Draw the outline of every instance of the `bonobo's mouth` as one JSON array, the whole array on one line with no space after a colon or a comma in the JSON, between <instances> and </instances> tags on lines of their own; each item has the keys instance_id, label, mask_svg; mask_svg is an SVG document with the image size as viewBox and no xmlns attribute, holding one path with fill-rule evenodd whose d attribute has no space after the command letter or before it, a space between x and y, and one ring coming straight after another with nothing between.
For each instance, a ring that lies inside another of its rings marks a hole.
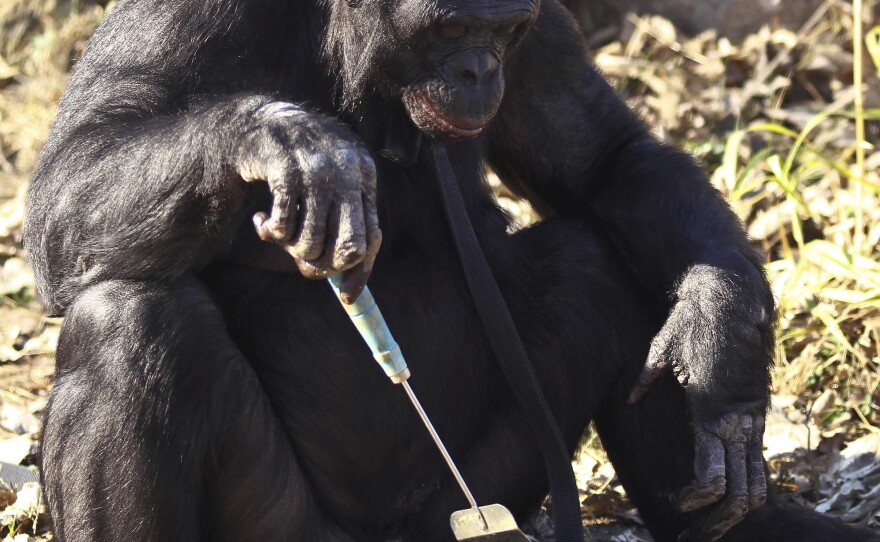
<instances>
[{"instance_id":1,"label":"bonobo's mouth","mask_svg":"<svg viewBox=\"0 0 880 542\"><path fill-rule=\"evenodd\" d=\"M421 92L415 97L424 119L430 122L438 130L442 132L446 135L458 139L472 139L478 136L483 130L491 122L493 117L486 119L479 123L464 119L455 119L444 113L436 106L427 92Z\"/></svg>"}]
</instances>

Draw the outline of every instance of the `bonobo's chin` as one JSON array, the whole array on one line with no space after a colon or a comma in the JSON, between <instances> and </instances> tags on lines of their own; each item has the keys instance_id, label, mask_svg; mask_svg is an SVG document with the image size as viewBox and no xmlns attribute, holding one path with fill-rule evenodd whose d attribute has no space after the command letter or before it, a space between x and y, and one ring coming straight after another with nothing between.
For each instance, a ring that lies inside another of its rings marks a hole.
<instances>
[{"instance_id":1,"label":"bonobo's chin","mask_svg":"<svg viewBox=\"0 0 880 542\"><path fill-rule=\"evenodd\" d=\"M467 140L476 138L492 121L497 111L497 107L492 107L490 111L478 118L451 113L447 108L440 106L427 89L404 93L403 102L412 121L424 134L433 139L442 140Z\"/></svg>"}]
</instances>

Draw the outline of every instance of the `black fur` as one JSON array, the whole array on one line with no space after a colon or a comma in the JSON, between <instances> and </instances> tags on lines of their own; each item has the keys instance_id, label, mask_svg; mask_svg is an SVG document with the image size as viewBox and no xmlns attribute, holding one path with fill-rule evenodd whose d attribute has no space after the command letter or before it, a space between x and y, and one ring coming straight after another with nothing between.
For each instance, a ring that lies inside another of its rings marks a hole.
<instances>
[{"instance_id":1,"label":"black fur","mask_svg":"<svg viewBox=\"0 0 880 542\"><path fill-rule=\"evenodd\" d=\"M768 397L773 306L767 282L735 216L688 157L655 142L590 65L574 23L556 1L510 0L121 0L97 32L76 68L29 193L25 234L42 297L52 314L66 314L42 446L44 485L57 536L63 542L238 540L342 541L449 541L448 514L467 505L401 390L383 377L326 284L301 277L308 259L259 240L249 218L309 175L328 176L314 202L353 178L368 192L372 162L358 153L368 148L378 171L378 218L384 240L369 283L413 370L412 383L481 502L503 502L521 518L536 508L547 491L541 458L486 344L451 243L426 146L414 144L427 120L413 117L415 90L429 92L450 114L473 123L494 117L500 94L452 83L454 78L503 82L484 60L503 60L504 100L493 123L477 139L449 143L450 153L478 235L514 316L555 416L572 451L590 420L594 420L621 479L658 541L676 540L684 528L707 540L764 500L746 481L743 462L728 467L728 496L707 510L679 514L669 498L694 479L694 429L728 445L742 434L724 425L734 415L760 447L760 422ZM723 541L855 541L869 538L813 513L784 510L772 503L750 513ZM480 178L487 163L549 218L513 236ZM485 8L480 17L462 20L488 32L482 58L425 43L435 21ZM369 198L364 199L365 216L336 249L344 256L310 270L316 276L370 260ZM639 404L626 405L628 395L649 356L657 375L670 366L686 388L668 373ZM261 236L287 244L293 234L273 210L261 219ZM378 158L388 149L406 149L403 163ZM347 177L354 160L365 173ZM724 478L705 487L724 492Z\"/></svg>"}]
</instances>

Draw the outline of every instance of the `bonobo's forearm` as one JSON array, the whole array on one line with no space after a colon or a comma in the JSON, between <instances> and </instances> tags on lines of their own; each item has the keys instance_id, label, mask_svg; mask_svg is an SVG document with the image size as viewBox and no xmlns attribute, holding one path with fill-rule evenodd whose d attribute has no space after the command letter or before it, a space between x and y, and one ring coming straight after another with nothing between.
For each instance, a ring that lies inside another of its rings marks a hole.
<instances>
[{"instance_id":1,"label":"bonobo's forearm","mask_svg":"<svg viewBox=\"0 0 880 542\"><path fill-rule=\"evenodd\" d=\"M61 313L78 290L91 283L112 278L170 278L204 265L211 256L240 203L244 187L231 165L238 143L252 126L256 113L270 101L266 98L245 96L210 102L188 113L144 119L94 115L95 122L74 127L55 126L56 139L50 141L35 174L28 197L24 239L37 274L40 293L52 313Z\"/></svg>"},{"instance_id":2,"label":"bonobo's forearm","mask_svg":"<svg viewBox=\"0 0 880 542\"><path fill-rule=\"evenodd\" d=\"M705 411L722 411L732 404L753 404L760 412L766 404L769 385L768 367L771 362L773 298L758 257L750 245L740 222L729 206L691 159L679 151L659 144L646 136L630 141L602 170L585 212L597 217L634 272L656 295L667 297L674 312L656 340L647 364L660 372L672 366L689 386L690 400L703 402ZM633 395L636 400L654 381L646 381L642 389ZM676 364L683 356L692 359L690 363ZM680 352L686 342L689 352Z\"/></svg>"},{"instance_id":3,"label":"bonobo's forearm","mask_svg":"<svg viewBox=\"0 0 880 542\"><path fill-rule=\"evenodd\" d=\"M607 225L607 231L635 272L652 291L662 295L674 293L675 289L688 286L685 280L688 270L700 265L724 269L768 294L757 257L749 245L742 225L722 196L711 185L703 172L681 151L658 143L646 134L629 141L607 157L605 163L591 179L585 211Z\"/></svg>"}]
</instances>

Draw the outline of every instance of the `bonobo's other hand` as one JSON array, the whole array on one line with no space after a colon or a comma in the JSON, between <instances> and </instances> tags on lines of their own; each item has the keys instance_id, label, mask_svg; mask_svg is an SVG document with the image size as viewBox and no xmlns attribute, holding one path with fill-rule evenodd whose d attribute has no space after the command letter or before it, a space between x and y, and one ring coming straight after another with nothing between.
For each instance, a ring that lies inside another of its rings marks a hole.
<instances>
[{"instance_id":1,"label":"bonobo's other hand","mask_svg":"<svg viewBox=\"0 0 880 542\"><path fill-rule=\"evenodd\" d=\"M630 403L638 402L663 373L671 369L685 389L691 414L695 439L694 481L678 493L676 505L684 513L712 504L713 506L700 514L689 531L682 535L681 540L714 541L746 516L747 511L761 506L766 498L766 484L762 454L764 416L768 400L769 367L772 344L772 298L764 278L753 267L741 274L706 265L698 265L688 271L677 290L677 300L667 321L652 343L647 363L629 399Z\"/></svg>"},{"instance_id":2,"label":"bonobo's other hand","mask_svg":"<svg viewBox=\"0 0 880 542\"><path fill-rule=\"evenodd\" d=\"M240 142L235 165L240 176L248 182L267 181L273 197L271 213L256 213L254 223L260 238L283 246L294 259L301 273L307 278L318 279L345 271L341 290L345 301L351 304L361 292L371 272L381 241L376 205L376 169L371 155L354 133L334 119L309 112L293 104L271 101L256 112L255 122Z\"/></svg>"}]
</instances>

